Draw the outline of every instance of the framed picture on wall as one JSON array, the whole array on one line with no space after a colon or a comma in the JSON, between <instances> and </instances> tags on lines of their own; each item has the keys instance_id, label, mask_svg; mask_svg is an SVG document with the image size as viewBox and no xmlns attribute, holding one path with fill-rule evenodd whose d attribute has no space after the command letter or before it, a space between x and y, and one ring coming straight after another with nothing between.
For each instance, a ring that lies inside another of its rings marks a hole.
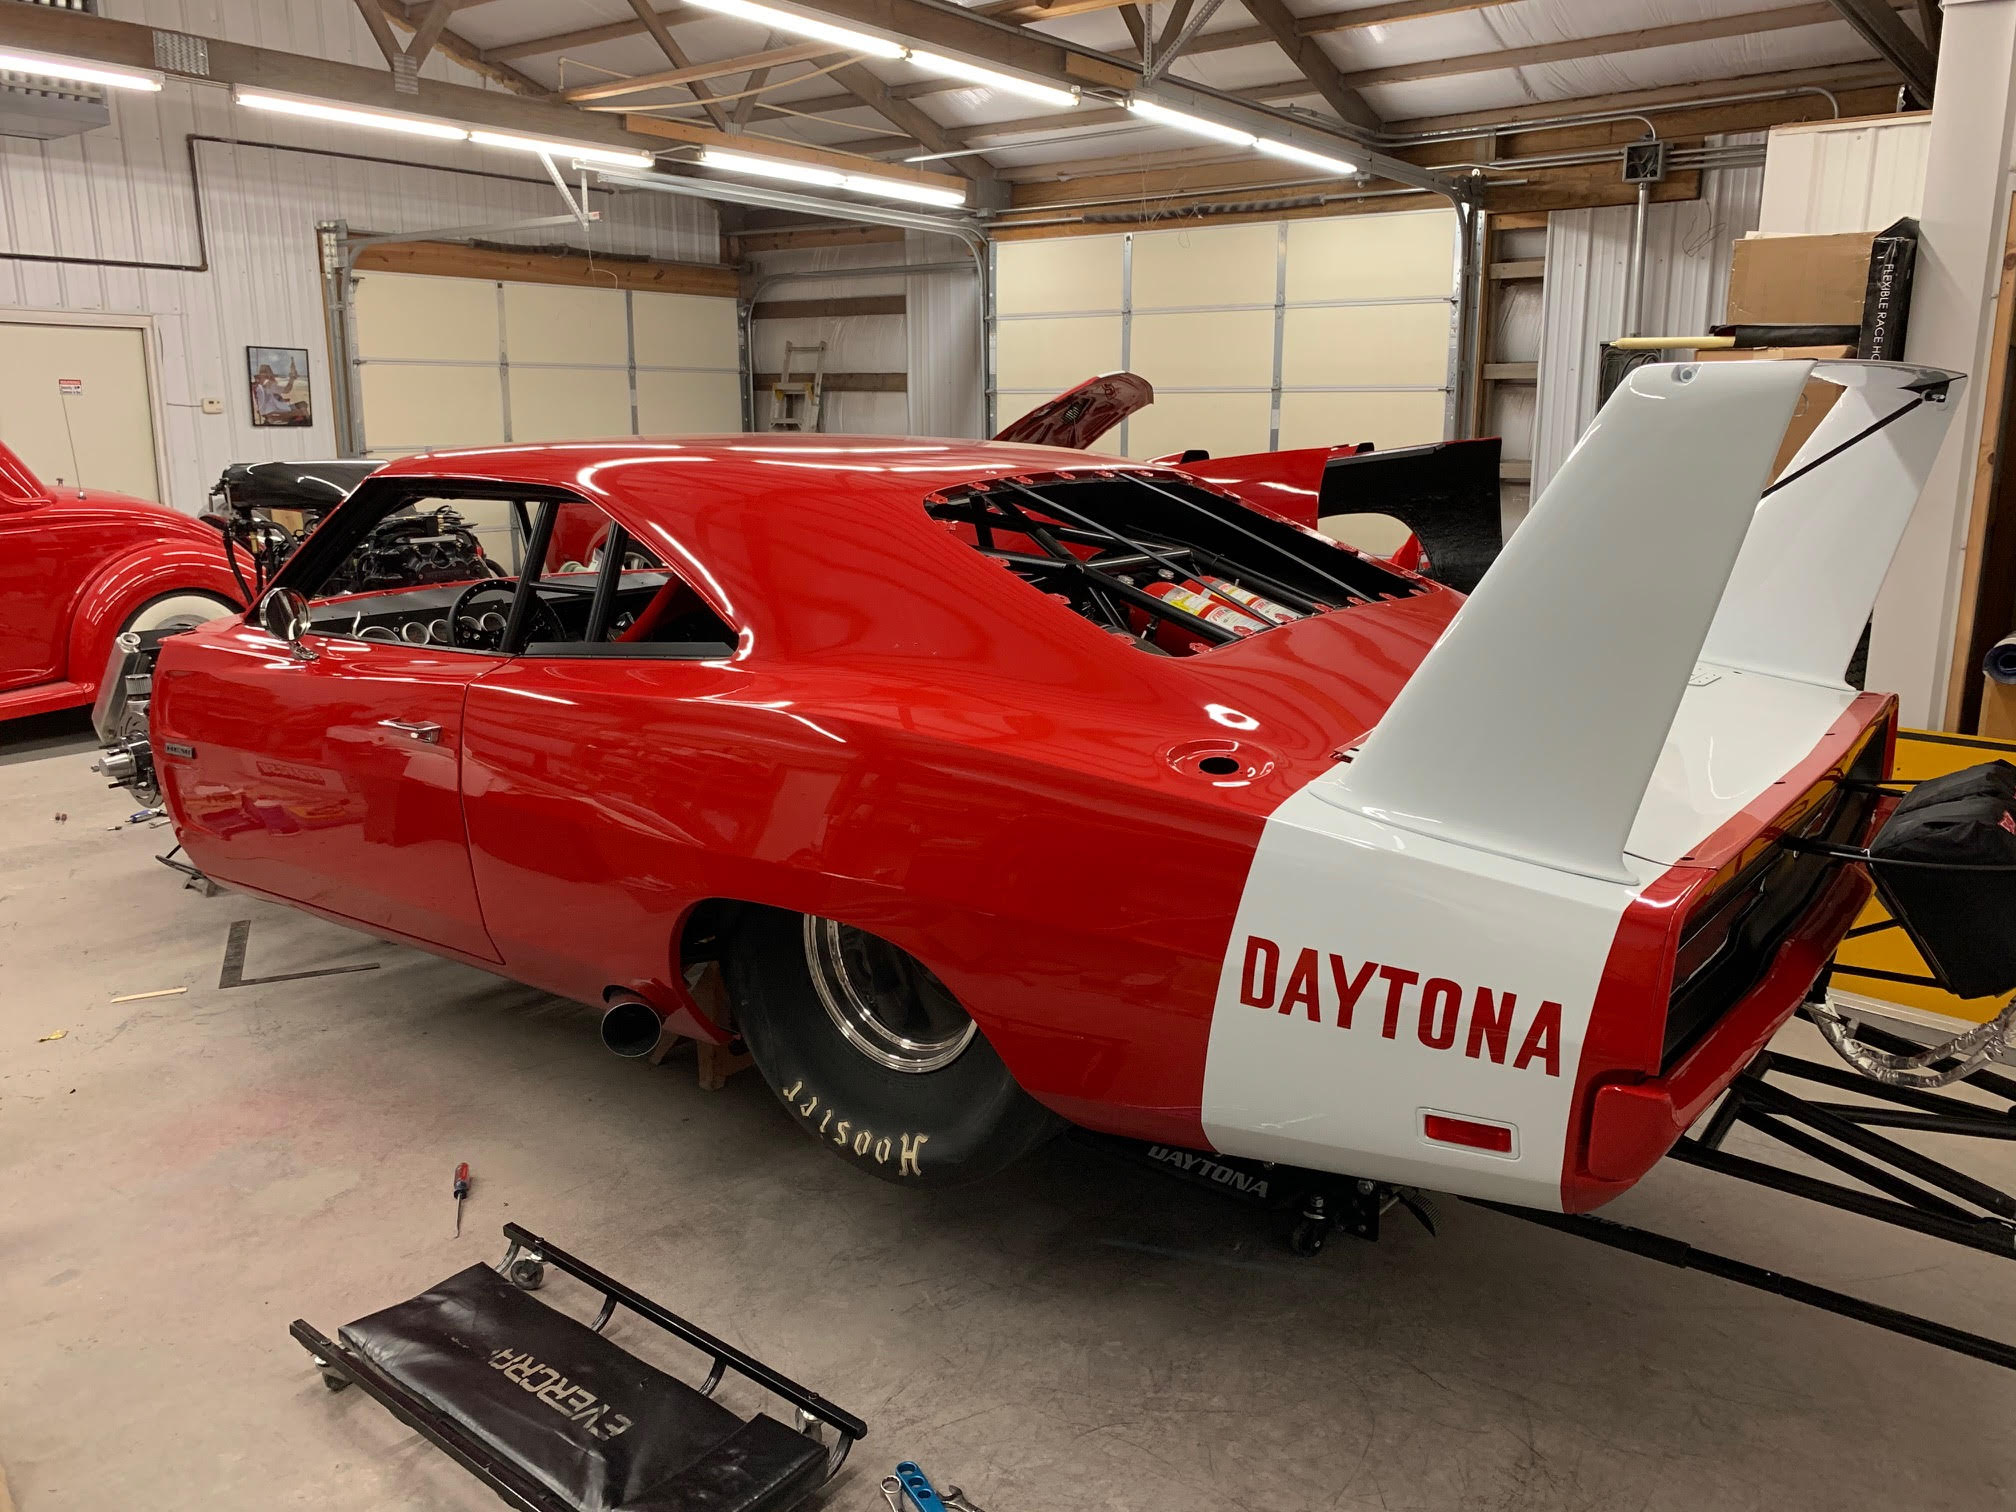
<instances>
[{"instance_id":1,"label":"framed picture on wall","mask_svg":"<svg viewBox=\"0 0 2016 1512\"><path fill-rule=\"evenodd\" d=\"M262 427L305 427L312 424L312 400L308 375L309 354L306 349L248 346L246 350L252 425Z\"/></svg>"}]
</instances>

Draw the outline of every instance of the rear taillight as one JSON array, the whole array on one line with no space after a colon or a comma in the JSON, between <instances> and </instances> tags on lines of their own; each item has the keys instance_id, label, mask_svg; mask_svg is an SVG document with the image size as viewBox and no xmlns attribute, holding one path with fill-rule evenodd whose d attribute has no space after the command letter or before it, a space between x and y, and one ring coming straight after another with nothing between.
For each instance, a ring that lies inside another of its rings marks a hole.
<instances>
[{"instance_id":1,"label":"rear taillight","mask_svg":"<svg viewBox=\"0 0 2016 1512\"><path fill-rule=\"evenodd\" d=\"M1430 1141L1496 1154L1511 1155L1514 1151L1514 1129L1510 1126L1435 1112L1423 1112L1422 1133Z\"/></svg>"}]
</instances>

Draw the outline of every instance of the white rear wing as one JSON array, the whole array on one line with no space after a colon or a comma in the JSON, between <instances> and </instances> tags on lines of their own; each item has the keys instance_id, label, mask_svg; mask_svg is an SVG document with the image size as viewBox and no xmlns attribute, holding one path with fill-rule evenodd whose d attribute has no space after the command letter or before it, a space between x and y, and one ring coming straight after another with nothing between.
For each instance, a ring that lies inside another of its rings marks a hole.
<instances>
[{"instance_id":1,"label":"white rear wing","mask_svg":"<svg viewBox=\"0 0 2016 1512\"><path fill-rule=\"evenodd\" d=\"M1325 797L1396 827L1595 878L1631 883L1624 847L1689 679L1714 626L1716 658L1776 675L1838 682L1955 405L1921 401L1926 384L1957 394L1959 375L1889 364L1827 364L1824 376L1849 388L1786 472L1792 481L1759 504L1778 447L1814 363L1760 361L1646 366L1631 373L1612 396L1500 556ZM1908 403L1915 408L1800 477L1793 474Z\"/></svg>"}]
</instances>

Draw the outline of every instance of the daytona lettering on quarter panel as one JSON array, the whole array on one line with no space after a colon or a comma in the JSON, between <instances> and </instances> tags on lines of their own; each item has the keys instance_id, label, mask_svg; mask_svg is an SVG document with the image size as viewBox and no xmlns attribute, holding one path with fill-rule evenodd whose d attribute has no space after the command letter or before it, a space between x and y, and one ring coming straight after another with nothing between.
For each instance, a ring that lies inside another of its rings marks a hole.
<instances>
[{"instance_id":1,"label":"daytona lettering on quarter panel","mask_svg":"<svg viewBox=\"0 0 2016 1512\"><path fill-rule=\"evenodd\" d=\"M1205 1133L1220 1152L1558 1209L1570 1095L1595 993L1624 909L1637 890L1397 830L1327 800L1324 776L1291 797L1268 819L1247 881L1220 978L1209 1042L1203 1101ZM1516 1128L1516 1158L1425 1143L1419 1113L1425 1107ZM1648 878L1665 868L1642 862Z\"/></svg>"}]
</instances>

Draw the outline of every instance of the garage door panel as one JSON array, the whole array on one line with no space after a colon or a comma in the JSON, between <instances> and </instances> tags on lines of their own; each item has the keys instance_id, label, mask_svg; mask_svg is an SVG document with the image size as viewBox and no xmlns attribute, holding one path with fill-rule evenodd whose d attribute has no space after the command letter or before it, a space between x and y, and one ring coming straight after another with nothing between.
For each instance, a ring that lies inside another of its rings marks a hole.
<instances>
[{"instance_id":1,"label":"garage door panel","mask_svg":"<svg viewBox=\"0 0 2016 1512\"><path fill-rule=\"evenodd\" d=\"M488 366L365 364L359 371L364 428L372 452L497 443L504 441L501 377L494 361Z\"/></svg>"},{"instance_id":2,"label":"garage door panel","mask_svg":"<svg viewBox=\"0 0 2016 1512\"><path fill-rule=\"evenodd\" d=\"M1271 387L1275 320L1272 309L1255 310L1166 314L1136 313L1133 319L1128 367L1158 387L1202 388L1217 384L1232 387Z\"/></svg>"},{"instance_id":3,"label":"garage door panel","mask_svg":"<svg viewBox=\"0 0 2016 1512\"><path fill-rule=\"evenodd\" d=\"M506 348L511 363L521 362L626 365L629 359L624 294L620 291L525 283L503 284Z\"/></svg>"},{"instance_id":4,"label":"garage door panel","mask_svg":"<svg viewBox=\"0 0 2016 1512\"><path fill-rule=\"evenodd\" d=\"M1344 385L1375 387L1440 386L1447 382L1450 345L1450 307L1442 302L1428 303L1309 308L1289 311L1284 322L1283 386Z\"/></svg>"},{"instance_id":5,"label":"garage door panel","mask_svg":"<svg viewBox=\"0 0 2016 1512\"><path fill-rule=\"evenodd\" d=\"M1392 298L1428 295L1448 296L1453 290L1456 222L1453 212L1434 211L1291 221L1288 231L1286 291L1290 304L1307 301Z\"/></svg>"},{"instance_id":6,"label":"garage door panel","mask_svg":"<svg viewBox=\"0 0 2016 1512\"><path fill-rule=\"evenodd\" d=\"M669 435L740 431L742 427L739 381L733 374L640 371L637 376L637 403L639 432L648 435Z\"/></svg>"},{"instance_id":7,"label":"garage door panel","mask_svg":"<svg viewBox=\"0 0 2016 1512\"><path fill-rule=\"evenodd\" d=\"M636 360L640 366L689 367L739 369L740 349L735 300L729 298L641 292L632 294L632 318L635 332Z\"/></svg>"},{"instance_id":8,"label":"garage door panel","mask_svg":"<svg viewBox=\"0 0 2016 1512\"><path fill-rule=\"evenodd\" d=\"M1283 394L1278 447L1284 449L1370 442L1382 450L1443 440L1445 419L1445 396L1440 392L1366 392Z\"/></svg>"},{"instance_id":9,"label":"garage door panel","mask_svg":"<svg viewBox=\"0 0 2016 1512\"><path fill-rule=\"evenodd\" d=\"M629 380L626 371L570 368L526 368L513 365L510 374L509 402L513 442L530 442L627 435L632 431Z\"/></svg>"},{"instance_id":10,"label":"garage door panel","mask_svg":"<svg viewBox=\"0 0 2016 1512\"><path fill-rule=\"evenodd\" d=\"M357 277L354 298L357 354L364 359L497 362L500 349L497 285L487 281L392 274L366 274Z\"/></svg>"},{"instance_id":11,"label":"garage door panel","mask_svg":"<svg viewBox=\"0 0 2016 1512\"><path fill-rule=\"evenodd\" d=\"M1112 236L1002 243L996 249L996 310L1004 315L1073 311L1119 311L1122 301L1124 236Z\"/></svg>"},{"instance_id":12,"label":"garage door panel","mask_svg":"<svg viewBox=\"0 0 2016 1512\"><path fill-rule=\"evenodd\" d=\"M1121 322L1117 316L1005 320L998 323L996 338L997 382L1000 389L1056 392L1121 366Z\"/></svg>"},{"instance_id":13,"label":"garage door panel","mask_svg":"<svg viewBox=\"0 0 2016 1512\"><path fill-rule=\"evenodd\" d=\"M1269 438L1271 397L1268 393L1212 393L1160 394L1154 404L1129 418L1127 455L1138 458L1160 456L1200 447L1217 457L1267 451Z\"/></svg>"},{"instance_id":14,"label":"garage door panel","mask_svg":"<svg viewBox=\"0 0 2016 1512\"><path fill-rule=\"evenodd\" d=\"M1273 304L1277 291L1278 230L1272 223L1233 227L1136 234L1131 271L1131 305L1134 310L1236 304Z\"/></svg>"}]
</instances>

